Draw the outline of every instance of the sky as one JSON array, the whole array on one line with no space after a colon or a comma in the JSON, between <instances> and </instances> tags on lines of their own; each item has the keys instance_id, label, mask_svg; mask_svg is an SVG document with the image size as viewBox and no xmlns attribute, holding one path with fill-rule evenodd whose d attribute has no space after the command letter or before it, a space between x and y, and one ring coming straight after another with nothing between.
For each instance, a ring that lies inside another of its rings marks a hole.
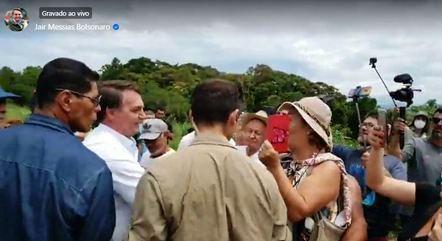
<instances>
[{"instance_id":1,"label":"sky","mask_svg":"<svg viewBox=\"0 0 442 241\"><path fill-rule=\"evenodd\" d=\"M143 1L40 1L36 3L6 0L0 3L0 13L17 6L27 9L32 21L25 31L17 33L9 31L3 24L0 28L0 54L4 61L0 66L9 66L17 72L30 65L42 65L57 57L68 57L80 60L96 70L116 57L125 62L132 58L143 57L181 64L190 62L205 66L212 66L223 72L244 73L250 66L265 64L277 70L300 75L314 82L319 81L335 86L344 94L358 85L374 87L371 96L376 98L381 105L390 105L391 101L373 69L368 65L370 57L378 57L377 67L390 89L395 90L402 86L393 82L394 75L408 73L414 78L414 87L424 91L415 95L415 103L421 104L430 99L436 99L441 103L442 91L442 1L373 0L333 1L299 1L271 0L219 1L212 0L174 1L165 0ZM48 20L38 19L38 7L64 7L92 7L93 18L88 20ZM64 24L119 24L120 30L87 32L73 31L35 31L35 24Z\"/></svg>"}]
</instances>

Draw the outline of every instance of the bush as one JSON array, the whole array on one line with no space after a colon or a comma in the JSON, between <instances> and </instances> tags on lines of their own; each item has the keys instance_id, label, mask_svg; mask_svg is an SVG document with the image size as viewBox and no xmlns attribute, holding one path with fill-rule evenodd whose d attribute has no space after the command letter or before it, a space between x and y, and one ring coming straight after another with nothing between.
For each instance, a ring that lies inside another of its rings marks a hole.
<instances>
[{"instance_id":1,"label":"bush","mask_svg":"<svg viewBox=\"0 0 442 241\"><path fill-rule=\"evenodd\" d=\"M179 143L183 136L187 134L188 133L187 130L193 126L188 122L179 123L177 122L173 122L172 125L174 135L174 139L169 143L170 147L171 147L175 150L177 150Z\"/></svg>"},{"instance_id":2,"label":"bush","mask_svg":"<svg viewBox=\"0 0 442 241\"><path fill-rule=\"evenodd\" d=\"M11 120L15 119L24 121L31 113L30 109L27 107L21 106L11 102L8 102L6 107L7 109L6 119Z\"/></svg>"},{"instance_id":3,"label":"bush","mask_svg":"<svg viewBox=\"0 0 442 241\"><path fill-rule=\"evenodd\" d=\"M333 143L335 145L341 145L356 148L360 147L359 146L358 142L353 138L350 137L350 133L351 133L349 128L343 127L339 125L336 125L332 127Z\"/></svg>"}]
</instances>

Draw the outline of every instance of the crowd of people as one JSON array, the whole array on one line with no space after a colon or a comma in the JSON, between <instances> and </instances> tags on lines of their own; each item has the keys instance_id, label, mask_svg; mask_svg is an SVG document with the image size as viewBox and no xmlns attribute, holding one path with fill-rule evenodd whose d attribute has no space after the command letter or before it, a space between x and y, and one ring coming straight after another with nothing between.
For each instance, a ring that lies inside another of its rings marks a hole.
<instances>
[{"instance_id":1,"label":"crowd of people","mask_svg":"<svg viewBox=\"0 0 442 241\"><path fill-rule=\"evenodd\" d=\"M442 181L442 107L432 113L418 113L409 126L402 118L392 122L390 130L384 130L377 112L369 113L360 125L359 147L350 147L333 144L331 125L332 111L319 97L306 97L296 101L287 100L274 111L243 112L242 91L230 81L215 79L204 81L197 85L192 93L189 119L193 127L181 140L176 151L170 145L174 133L166 118L167 109L163 107L152 110L145 109L141 93L133 82L121 80L99 81L99 75L81 62L66 58L58 58L46 64L38 78L35 93L35 108L25 123L13 126L1 125L0 136L0 240L80 240L84 241L199 240L221 240L368 241L387 240L400 223L399 241L414 240L442 241L441 187ZM288 133L288 152L280 154L268 140L269 117L275 115L288 115L291 121ZM0 123L4 123L6 100L19 97L0 89ZM401 135L405 138L405 146L400 148Z\"/></svg>"}]
</instances>

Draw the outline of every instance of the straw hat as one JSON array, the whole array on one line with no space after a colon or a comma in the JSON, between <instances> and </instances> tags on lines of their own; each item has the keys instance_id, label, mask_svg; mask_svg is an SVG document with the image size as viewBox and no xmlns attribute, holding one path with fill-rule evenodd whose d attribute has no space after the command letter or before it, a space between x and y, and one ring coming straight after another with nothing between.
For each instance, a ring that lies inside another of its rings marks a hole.
<instances>
[{"instance_id":1,"label":"straw hat","mask_svg":"<svg viewBox=\"0 0 442 241\"><path fill-rule=\"evenodd\" d=\"M325 142L330 149L331 149L333 145L332 140L332 136L330 126L331 121L332 113L328 105L321 100L317 97L305 97L298 101L294 102L284 102L278 109L278 111L289 110L295 109L301 116L304 120Z\"/></svg>"},{"instance_id":2,"label":"straw hat","mask_svg":"<svg viewBox=\"0 0 442 241\"><path fill-rule=\"evenodd\" d=\"M259 111L255 113L245 113L241 118L241 126L243 127L248 124L251 120L257 119L261 121L267 126L267 124L268 116L266 112L262 110Z\"/></svg>"}]
</instances>

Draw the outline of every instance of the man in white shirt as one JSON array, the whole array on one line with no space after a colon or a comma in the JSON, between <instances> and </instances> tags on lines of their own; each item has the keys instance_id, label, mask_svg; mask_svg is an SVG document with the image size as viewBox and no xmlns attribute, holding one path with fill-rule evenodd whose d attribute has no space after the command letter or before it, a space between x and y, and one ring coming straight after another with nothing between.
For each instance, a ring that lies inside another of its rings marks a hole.
<instances>
[{"instance_id":1,"label":"man in white shirt","mask_svg":"<svg viewBox=\"0 0 442 241\"><path fill-rule=\"evenodd\" d=\"M196 131L193 131L183 136L179 143L178 148L178 150L182 150L182 149L187 147L191 145L193 142L196 136Z\"/></svg>"},{"instance_id":2,"label":"man in white shirt","mask_svg":"<svg viewBox=\"0 0 442 241\"><path fill-rule=\"evenodd\" d=\"M266 112L262 110L255 113L247 113L242 117L241 130L245 140L246 146L246 155L250 157L252 161L258 164L263 167L265 167L259 159L258 156L259 151L263 143L267 139L266 134L267 122L268 116Z\"/></svg>"},{"instance_id":3,"label":"man in white shirt","mask_svg":"<svg viewBox=\"0 0 442 241\"><path fill-rule=\"evenodd\" d=\"M144 121L142 130L140 135L138 139L143 141L148 149L148 151L142 157L140 162L141 166L147 169L156 160L162 157L166 156L175 152L173 149L168 146L167 142L167 138L168 126L163 120L159 119L149 119Z\"/></svg>"},{"instance_id":4,"label":"man in white shirt","mask_svg":"<svg viewBox=\"0 0 442 241\"><path fill-rule=\"evenodd\" d=\"M115 200L116 220L115 229L112 238L113 241L122 241L127 235L133 202L135 197L136 187L144 171L138 162L138 150L133 136L139 131L139 126L146 117L143 109L144 105L138 89L133 83L124 81L106 81L99 87L99 91L102 96L100 105L101 109L97 116L97 120L100 124L85 138L84 145L103 159L104 159L112 173Z\"/></svg>"},{"instance_id":5,"label":"man in white shirt","mask_svg":"<svg viewBox=\"0 0 442 241\"><path fill-rule=\"evenodd\" d=\"M194 141L197 135L197 132L195 131L193 131L183 136L179 143L178 149L176 150L181 150L191 145ZM234 146L236 146L236 144L233 138L230 138L228 142Z\"/></svg>"},{"instance_id":6,"label":"man in white shirt","mask_svg":"<svg viewBox=\"0 0 442 241\"><path fill-rule=\"evenodd\" d=\"M179 150L178 151L188 147L189 146L193 143L197 135L198 131L198 129L195 124L193 120L192 113L190 109L188 114L189 118L194 130L191 132L183 136L179 143L177 150ZM233 138L230 138L229 141L233 146L236 146L236 144Z\"/></svg>"}]
</instances>

